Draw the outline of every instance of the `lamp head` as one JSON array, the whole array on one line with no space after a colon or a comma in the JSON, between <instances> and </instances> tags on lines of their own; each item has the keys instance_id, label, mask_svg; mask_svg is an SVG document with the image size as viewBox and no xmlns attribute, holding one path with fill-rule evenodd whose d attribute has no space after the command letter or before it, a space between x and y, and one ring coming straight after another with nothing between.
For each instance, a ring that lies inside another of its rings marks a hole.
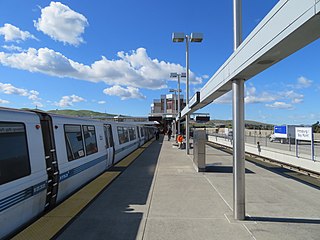
<instances>
[{"instance_id":1,"label":"lamp head","mask_svg":"<svg viewBox=\"0 0 320 240\"><path fill-rule=\"evenodd\" d=\"M193 42L202 42L203 38L203 34L201 33L191 33L190 41Z\"/></svg>"},{"instance_id":2,"label":"lamp head","mask_svg":"<svg viewBox=\"0 0 320 240\"><path fill-rule=\"evenodd\" d=\"M176 32L172 33L172 41L175 42L183 42L185 38L185 34L181 32Z\"/></svg>"}]
</instances>

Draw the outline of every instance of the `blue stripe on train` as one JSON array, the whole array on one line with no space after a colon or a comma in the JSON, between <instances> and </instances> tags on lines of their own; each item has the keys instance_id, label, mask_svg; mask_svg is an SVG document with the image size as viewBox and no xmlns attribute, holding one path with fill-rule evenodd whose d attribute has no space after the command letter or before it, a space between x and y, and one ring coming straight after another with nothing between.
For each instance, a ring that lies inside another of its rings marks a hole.
<instances>
[{"instance_id":1,"label":"blue stripe on train","mask_svg":"<svg viewBox=\"0 0 320 240\"><path fill-rule=\"evenodd\" d=\"M1 212L25 200L47 189L47 181L44 181L32 186L25 189L0 200L0 212ZM106 159L106 155L99 158L84 164L80 166L70 170L64 173L60 174L59 180L60 182L81 172L105 160Z\"/></svg>"},{"instance_id":2,"label":"blue stripe on train","mask_svg":"<svg viewBox=\"0 0 320 240\"><path fill-rule=\"evenodd\" d=\"M103 156L98 158L94 160L87 163L81 165L77 167L67 171L61 174L60 174L59 178L59 182L62 182L67 179L77 174L82 172L83 171L104 161L107 159L107 155L105 155Z\"/></svg>"},{"instance_id":3,"label":"blue stripe on train","mask_svg":"<svg viewBox=\"0 0 320 240\"><path fill-rule=\"evenodd\" d=\"M47 185L46 180L35 185L18 192L12 195L0 200L0 212L1 212L15 205L20 202L25 200L45 190Z\"/></svg>"},{"instance_id":4,"label":"blue stripe on train","mask_svg":"<svg viewBox=\"0 0 320 240\"><path fill-rule=\"evenodd\" d=\"M0 200L0 212L1 212L37 194L45 190L47 186L47 181L44 181L25 189L5 198ZM94 160L79 166L70 170L59 175L59 182L61 182L93 166L106 160L107 156L108 155L104 155L104 156L98 158ZM134 143L125 147L118 149L115 154L116 154L129 148L139 143Z\"/></svg>"}]
</instances>

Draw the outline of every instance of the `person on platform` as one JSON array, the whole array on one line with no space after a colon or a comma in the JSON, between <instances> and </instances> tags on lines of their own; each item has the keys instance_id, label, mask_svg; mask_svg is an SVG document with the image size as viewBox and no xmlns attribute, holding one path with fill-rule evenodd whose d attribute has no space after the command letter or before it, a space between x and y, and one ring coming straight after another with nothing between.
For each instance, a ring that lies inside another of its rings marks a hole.
<instances>
[{"instance_id":1,"label":"person on platform","mask_svg":"<svg viewBox=\"0 0 320 240\"><path fill-rule=\"evenodd\" d=\"M183 137L180 133L177 138L178 146L179 149L183 148L182 147L184 138Z\"/></svg>"},{"instance_id":2,"label":"person on platform","mask_svg":"<svg viewBox=\"0 0 320 240\"><path fill-rule=\"evenodd\" d=\"M156 138L156 140L160 140L159 139L160 132L159 129L157 129L155 134Z\"/></svg>"},{"instance_id":3,"label":"person on platform","mask_svg":"<svg viewBox=\"0 0 320 240\"><path fill-rule=\"evenodd\" d=\"M169 128L167 133L168 135L168 141L170 141L172 133L172 132L171 128Z\"/></svg>"}]
</instances>

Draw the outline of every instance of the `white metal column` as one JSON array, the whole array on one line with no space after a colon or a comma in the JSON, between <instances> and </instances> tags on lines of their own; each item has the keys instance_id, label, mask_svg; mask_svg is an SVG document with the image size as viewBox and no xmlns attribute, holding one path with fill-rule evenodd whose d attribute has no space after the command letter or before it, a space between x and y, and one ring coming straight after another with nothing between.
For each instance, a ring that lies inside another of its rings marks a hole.
<instances>
[{"instance_id":1,"label":"white metal column","mask_svg":"<svg viewBox=\"0 0 320 240\"><path fill-rule=\"evenodd\" d=\"M233 191L234 195L233 202L233 208L234 218L237 220L241 220L245 219L245 155L244 132L245 125L244 122L244 79L236 79L232 81L233 101ZM242 0L233 0L234 26L234 50L236 50L241 43L242 39Z\"/></svg>"},{"instance_id":2,"label":"white metal column","mask_svg":"<svg viewBox=\"0 0 320 240\"><path fill-rule=\"evenodd\" d=\"M189 104L189 37L187 34L185 38L186 42L186 106L190 105ZM189 127L190 115L188 114L186 114L186 121L185 125L186 135L186 153L189 154L189 150L190 146L189 141L190 140Z\"/></svg>"}]
</instances>

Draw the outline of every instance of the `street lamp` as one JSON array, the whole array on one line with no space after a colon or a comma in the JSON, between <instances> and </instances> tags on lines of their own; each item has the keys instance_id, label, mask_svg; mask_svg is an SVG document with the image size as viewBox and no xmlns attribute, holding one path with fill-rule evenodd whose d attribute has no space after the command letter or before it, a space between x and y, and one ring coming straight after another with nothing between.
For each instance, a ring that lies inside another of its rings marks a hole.
<instances>
[{"instance_id":1,"label":"street lamp","mask_svg":"<svg viewBox=\"0 0 320 240\"><path fill-rule=\"evenodd\" d=\"M203 38L203 34L201 33L191 33L191 36L183 34L185 33L179 32L174 32L176 33L172 33L172 41L175 42L184 42L182 41L186 40L186 104L188 107L189 103L189 41L192 42L202 42ZM190 149L189 140L189 115L187 112L186 117L186 151L188 155L189 153L189 147Z\"/></svg>"},{"instance_id":2,"label":"street lamp","mask_svg":"<svg viewBox=\"0 0 320 240\"><path fill-rule=\"evenodd\" d=\"M177 113L178 117L178 134L180 134L181 133L180 128L180 120L181 114L180 105L181 107L180 100L180 91L181 93L180 84L180 78L182 77L186 77L186 73L179 73L181 74L175 73L171 73L170 76L170 78L178 78L178 90L177 88L178 94L178 112L177 110L178 114Z\"/></svg>"}]
</instances>

